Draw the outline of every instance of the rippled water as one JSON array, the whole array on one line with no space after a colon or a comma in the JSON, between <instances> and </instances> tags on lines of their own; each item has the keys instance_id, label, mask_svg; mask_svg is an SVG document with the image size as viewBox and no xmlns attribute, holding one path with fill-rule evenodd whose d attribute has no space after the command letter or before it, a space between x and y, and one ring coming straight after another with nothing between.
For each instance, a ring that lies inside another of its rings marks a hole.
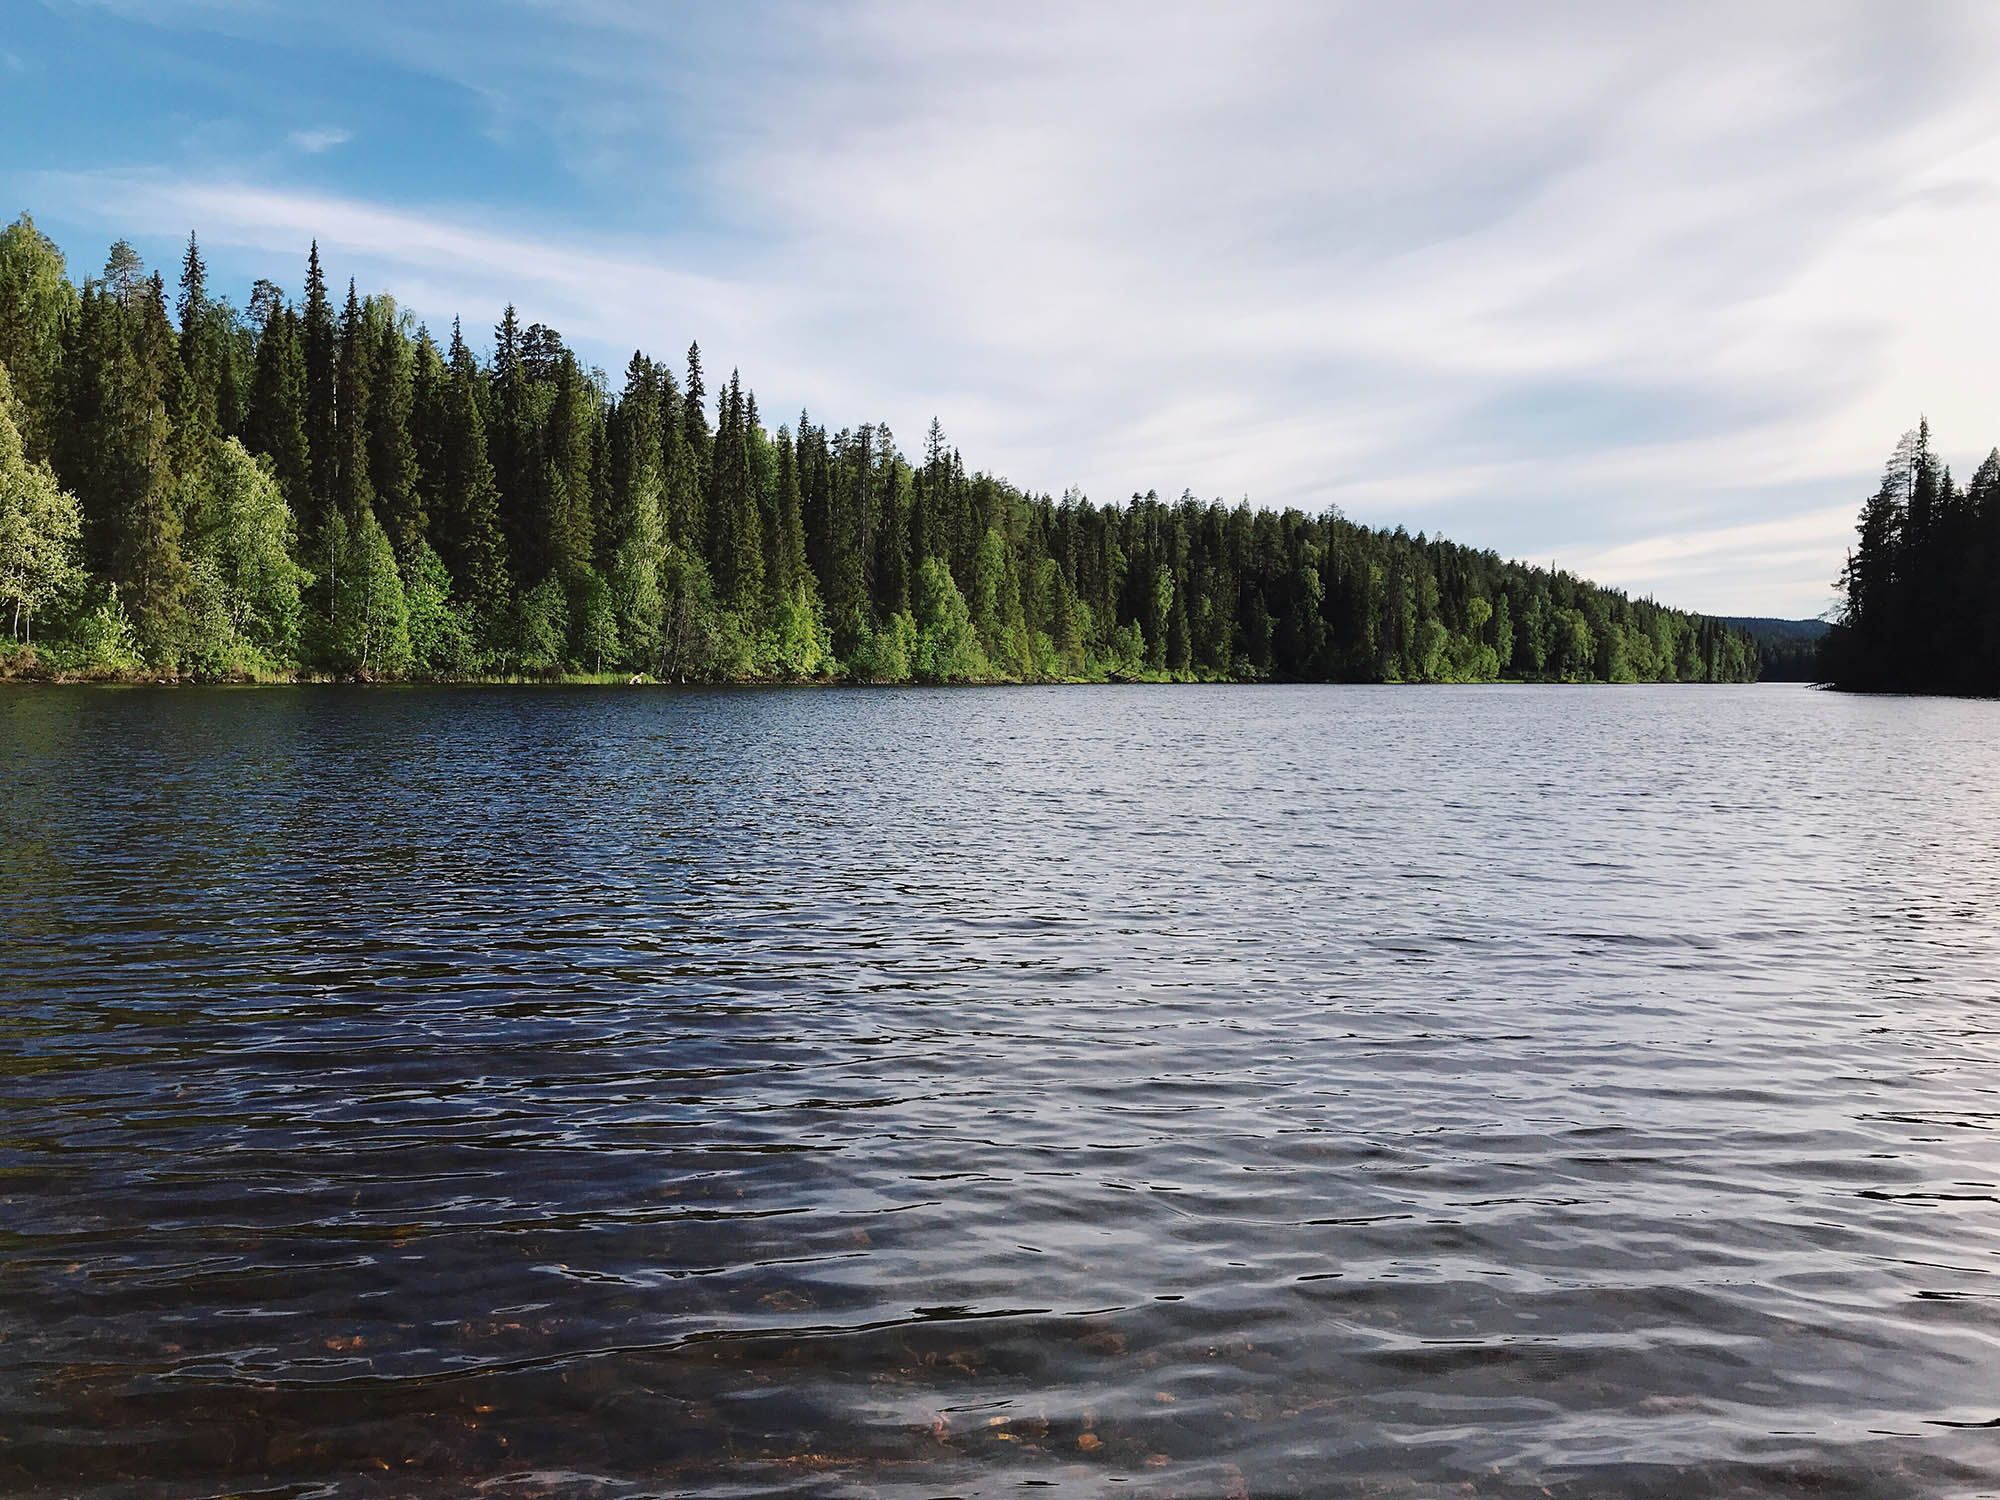
<instances>
[{"instance_id":1,"label":"rippled water","mask_svg":"<svg viewBox=\"0 0 2000 1500\"><path fill-rule=\"evenodd\" d=\"M1046 691L9 690L0 720L0 1491L34 1496L994 1495L1028 1485L1126 1495L1913 1495L2000 1491L2000 706L1767 689L1062 689Z\"/></svg>"}]
</instances>

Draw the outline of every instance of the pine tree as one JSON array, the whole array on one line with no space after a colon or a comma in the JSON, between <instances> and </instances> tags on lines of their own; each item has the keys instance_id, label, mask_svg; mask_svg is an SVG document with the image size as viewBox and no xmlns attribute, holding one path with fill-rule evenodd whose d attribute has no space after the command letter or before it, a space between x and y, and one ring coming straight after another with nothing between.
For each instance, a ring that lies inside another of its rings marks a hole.
<instances>
[{"instance_id":1,"label":"pine tree","mask_svg":"<svg viewBox=\"0 0 2000 1500\"><path fill-rule=\"evenodd\" d=\"M244 443L251 452L269 457L277 480L295 515L310 508L312 477L306 423L306 378L299 319L281 300L270 301L255 357L255 367L245 421Z\"/></svg>"},{"instance_id":2,"label":"pine tree","mask_svg":"<svg viewBox=\"0 0 2000 1500\"><path fill-rule=\"evenodd\" d=\"M523 352L523 342L516 309L509 303L494 330L494 351L490 365L487 437L499 497L498 514L512 576L523 582L544 577L548 570L546 538L547 497L544 492L546 468L540 448L540 427Z\"/></svg>"},{"instance_id":3,"label":"pine tree","mask_svg":"<svg viewBox=\"0 0 2000 1500\"><path fill-rule=\"evenodd\" d=\"M657 665L664 608L659 579L667 545L661 460L661 384L652 361L636 350L628 365L623 393L609 419L607 450L609 500L603 544L607 550L603 570L625 663L645 670Z\"/></svg>"},{"instance_id":4,"label":"pine tree","mask_svg":"<svg viewBox=\"0 0 2000 1500\"><path fill-rule=\"evenodd\" d=\"M64 395L63 346L80 312L80 298L68 279L65 261L58 247L38 230L25 212L0 234L0 363L10 371L24 454L30 463L52 458L58 444Z\"/></svg>"},{"instance_id":5,"label":"pine tree","mask_svg":"<svg viewBox=\"0 0 2000 1500\"><path fill-rule=\"evenodd\" d=\"M449 364L426 333L409 340L390 301L349 296L335 320L313 246L302 313L265 281L251 295L254 332L209 292L197 241L183 258L178 337L160 284L121 241L69 311L60 259L25 219L0 236L0 343L42 370L41 422L60 482L75 493L96 601L80 595L67 648L110 670L132 667L130 606L150 661L217 672L280 670L300 636L287 492L312 527L299 555L315 568L308 659L341 674L462 673L502 660L534 673L623 662L665 673L1047 678L1135 671L1292 679L1487 680L1504 670L1569 678L1723 680L1755 672L1746 637L1717 623L1429 538L1355 527L1341 519L1145 495L1101 510L1072 492L1058 504L967 468L934 419L915 469L885 426L764 432L754 397L733 373L710 431L699 349L691 346L685 398L666 369L636 352L615 404L552 329L504 317L490 374L453 333ZM1920 428L1899 445L1848 569L1849 609L1827 655L1853 685L2000 688L2000 616L1990 583L2000 562L2000 451L1960 491ZM67 533L57 507L0 440L0 588L23 637L51 618L49 568ZM229 438L238 425L269 471Z\"/></svg>"},{"instance_id":6,"label":"pine tree","mask_svg":"<svg viewBox=\"0 0 2000 1500\"><path fill-rule=\"evenodd\" d=\"M358 535L363 516L373 514L375 497L370 470L369 435L370 395L368 381L370 357L365 319L352 279L340 323L336 365L336 399L334 501Z\"/></svg>"},{"instance_id":7,"label":"pine tree","mask_svg":"<svg viewBox=\"0 0 2000 1500\"><path fill-rule=\"evenodd\" d=\"M607 420L606 478L609 498L600 546L608 557L628 536L635 518L637 497L649 474L656 504L662 469L659 412L660 391L653 362L637 350L628 363L623 389Z\"/></svg>"},{"instance_id":8,"label":"pine tree","mask_svg":"<svg viewBox=\"0 0 2000 1500\"><path fill-rule=\"evenodd\" d=\"M781 425L777 437L777 543L774 555L773 583L780 592L788 592L811 584L812 576L807 564L802 501L796 452L789 431Z\"/></svg>"},{"instance_id":9,"label":"pine tree","mask_svg":"<svg viewBox=\"0 0 2000 1500\"><path fill-rule=\"evenodd\" d=\"M682 439L689 452L698 484L705 490L710 456L710 439L705 408L706 390L698 344L691 343L687 352L687 373L681 399Z\"/></svg>"},{"instance_id":10,"label":"pine tree","mask_svg":"<svg viewBox=\"0 0 2000 1500\"><path fill-rule=\"evenodd\" d=\"M940 536L942 501L948 477L945 439L940 421L934 416L927 433L925 464L914 485L908 525L910 555L916 567L932 556L950 557L952 549L948 539Z\"/></svg>"},{"instance_id":11,"label":"pine tree","mask_svg":"<svg viewBox=\"0 0 2000 1500\"><path fill-rule=\"evenodd\" d=\"M707 559L719 599L726 608L743 611L755 606L762 586L761 522L751 483L746 410L739 376L734 372L723 396L714 442L709 501L710 532Z\"/></svg>"},{"instance_id":12,"label":"pine tree","mask_svg":"<svg viewBox=\"0 0 2000 1500\"><path fill-rule=\"evenodd\" d=\"M366 375L369 397L366 416L368 475L378 517L389 536L399 559L409 559L427 534L428 524L411 421L415 397L415 361L408 343L393 316L393 307L386 304L367 340L370 346Z\"/></svg>"},{"instance_id":13,"label":"pine tree","mask_svg":"<svg viewBox=\"0 0 2000 1500\"><path fill-rule=\"evenodd\" d=\"M167 318L163 284L156 273L147 284L131 323L131 336L114 375L104 439L111 463L116 526L109 571L130 614L141 651L149 662L171 669L178 664L189 574L181 550L182 520L172 494L172 435L166 403L177 366L173 332Z\"/></svg>"},{"instance_id":14,"label":"pine tree","mask_svg":"<svg viewBox=\"0 0 2000 1500\"><path fill-rule=\"evenodd\" d=\"M203 475L212 461L221 438L219 405L222 352L215 337L214 310L206 291L206 271L195 236L191 232L183 259L178 305L180 366L173 395L173 415L176 439L176 471L187 476Z\"/></svg>"},{"instance_id":15,"label":"pine tree","mask_svg":"<svg viewBox=\"0 0 2000 1500\"><path fill-rule=\"evenodd\" d=\"M121 239L110 246L102 278L103 283L109 293L120 306L137 311L147 293L149 281L141 258L128 241Z\"/></svg>"},{"instance_id":16,"label":"pine tree","mask_svg":"<svg viewBox=\"0 0 2000 1500\"><path fill-rule=\"evenodd\" d=\"M547 571L566 581L578 579L592 570L595 553L592 459L596 418L595 391L583 375L574 356L564 349L555 361L549 396L545 438L539 445L546 456L540 496L544 509L538 524L538 560Z\"/></svg>"},{"instance_id":17,"label":"pine tree","mask_svg":"<svg viewBox=\"0 0 2000 1500\"><path fill-rule=\"evenodd\" d=\"M338 335L315 240L310 248L304 305L300 317L299 338L304 370L304 426L309 466L309 481L304 505L298 507L301 529L309 536L316 535L335 503L339 468L337 433L337 391Z\"/></svg>"},{"instance_id":18,"label":"pine tree","mask_svg":"<svg viewBox=\"0 0 2000 1500\"><path fill-rule=\"evenodd\" d=\"M438 442L435 500L432 510L432 541L452 576L458 596L468 604L490 640L509 592L505 545L498 521L498 493L489 457L476 387L477 369L455 321L450 349L449 380L445 387Z\"/></svg>"}]
</instances>

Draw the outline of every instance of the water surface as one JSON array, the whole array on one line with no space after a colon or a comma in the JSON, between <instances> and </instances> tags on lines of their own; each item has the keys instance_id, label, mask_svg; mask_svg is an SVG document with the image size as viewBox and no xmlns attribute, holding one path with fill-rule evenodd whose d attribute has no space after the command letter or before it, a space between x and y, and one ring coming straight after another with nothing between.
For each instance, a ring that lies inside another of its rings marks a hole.
<instances>
[{"instance_id":1,"label":"water surface","mask_svg":"<svg viewBox=\"0 0 2000 1500\"><path fill-rule=\"evenodd\" d=\"M1074 1495L1886 1496L2000 1494L2000 705L1687 687L1615 689L1134 688L927 692L443 689L8 690L0 727L0 1492L26 1496L998 1495L1037 1485Z\"/></svg>"}]
</instances>

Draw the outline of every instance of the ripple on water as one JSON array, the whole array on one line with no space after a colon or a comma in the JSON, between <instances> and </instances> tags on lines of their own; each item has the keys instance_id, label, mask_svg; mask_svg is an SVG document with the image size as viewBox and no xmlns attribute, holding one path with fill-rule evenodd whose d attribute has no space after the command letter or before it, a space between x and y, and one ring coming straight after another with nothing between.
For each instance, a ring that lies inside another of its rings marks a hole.
<instances>
[{"instance_id":1,"label":"ripple on water","mask_svg":"<svg viewBox=\"0 0 2000 1500\"><path fill-rule=\"evenodd\" d=\"M0 1126L0 1490L26 1495L992 1494L1025 1486L1162 1494L1901 1495L2000 1491L1996 1433L2000 930L1994 704L1853 700L1789 689L1212 689L981 692L14 691L0 701Z\"/></svg>"}]
</instances>

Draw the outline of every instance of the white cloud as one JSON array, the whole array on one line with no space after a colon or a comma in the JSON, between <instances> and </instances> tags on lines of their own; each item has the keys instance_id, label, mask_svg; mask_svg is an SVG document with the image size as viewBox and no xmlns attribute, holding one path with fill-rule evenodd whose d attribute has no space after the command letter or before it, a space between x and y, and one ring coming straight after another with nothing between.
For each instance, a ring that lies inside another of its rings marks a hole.
<instances>
[{"instance_id":1,"label":"white cloud","mask_svg":"<svg viewBox=\"0 0 2000 1500\"><path fill-rule=\"evenodd\" d=\"M1632 591L1719 613L1741 613L1736 594L1745 584L1774 578L1803 592L1827 593L1854 533L1855 507L1843 505L1782 519L1696 531L1678 531L1554 558L1566 570L1588 577L1617 577Z\"/></svg>"},{"instance_id":2,"label":"white cloud","mask_svg":"<svg viewBox=\"0 0 2000 1500\"><path fill-rule=\"evenodd\" d=\"M318 129L291 132L287 138L293 146L310 154L319 154L347 143L352 139L352 132L343 128L322 128Z\"/></svg>"},{"instance_id":3,"label":"white cloud","mask_svg":"<svg viewBox=\"0 0 2000 1500\"><path fill-rule=\"evenodd\" d=\"M506 299L618 361L636 343L666 354L699 336L713 366L740 363L773 414L805 403L838 422L885 417L910 440L936 412L971 460L1051 492L1077 482L1101 500L1151 488L1347 510L1370 523L1420 525L1513 555L1590 562L1604 580L1738 613L1817 613L1878 459L1922 409L1964 464L2000 403L2000 374L1978 333L2000 310L1986 250L2000 235L2000 111L1987 83L2000 50L2000 14L1980 3L1888 10L1855 0L1661 7L1451 3L1015 3L942 9L905 0L781 4L693 16L637 3L527 4L454 44L398 9L351 18L396 64L477 93L488 138L551 150L569 171L562 215L525 188L517 200L390 210L395 185L357 178L339 199L211 175L98 173L70 194L175 231L294 255L311 235L435 319L460 308L483 324ZM230 25L300 28L296 18L251 11Z\"/></svg>"}]
</instances>

